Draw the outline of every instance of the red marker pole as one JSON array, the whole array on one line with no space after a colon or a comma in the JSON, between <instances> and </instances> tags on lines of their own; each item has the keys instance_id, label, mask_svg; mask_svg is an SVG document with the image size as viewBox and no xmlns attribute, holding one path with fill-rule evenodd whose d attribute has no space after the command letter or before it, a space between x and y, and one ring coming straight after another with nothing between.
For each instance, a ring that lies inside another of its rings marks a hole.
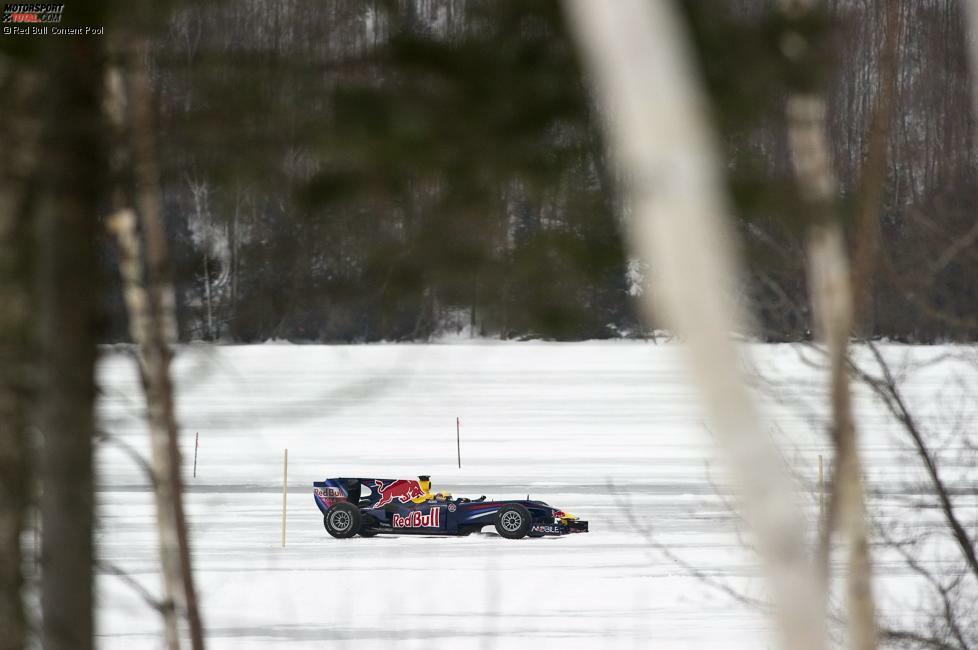
<instances>
[{"instance_id":1,"label":"red marker pole","mask_svg":"<svg viewBox=\"0 0 978 650\"><path fill-rule=\"evenodd\" d=\"M195 448L194 460L193 477L196 478L197 456L199 445L199 432L196 433Z\"/></svg>"},{"instance_id":2,"label":"red marker pole","mask_svg":"<svg viewBox=\"0 0 978 650\"><path fill-rule=\"evenodd\" d=\"M458 417L456 418L457 430L457 442L458 464L458 468L461 469L460 450L460 418Z\"/></svg>"}]
</instances>

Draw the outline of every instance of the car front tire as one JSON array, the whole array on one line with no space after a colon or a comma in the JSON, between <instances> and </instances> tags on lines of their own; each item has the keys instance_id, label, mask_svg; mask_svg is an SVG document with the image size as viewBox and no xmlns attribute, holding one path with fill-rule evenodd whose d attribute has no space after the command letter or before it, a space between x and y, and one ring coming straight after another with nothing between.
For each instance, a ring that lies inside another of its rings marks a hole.
<instances>
[{"instance_id":1,"label":"car front tire","mask_svg":"<svg viewBox=\"0 0 978 650\"><path fill-rule=\"evenodd\" d=\"M335 504L327 510L324 516L324 525L327 532L335 538L341 539L350 538L357 534L360 530L361 524L361 513L357 507L347 502L341 502Z\"/></svg>"},{"instance_id":2,"label":"car front tire","mask_svg":"<svg viewBox=\"0 0 978 650\"><path fill-rule=\"evenodd\" d=\"M496 517L495 528L498 534L503 537L509 539L519 539L525 537L530 530L531 522L531 516L529 511L524 506L517 504L512 504L503 507L499 510Z\"/></svg>"}]
</instances>

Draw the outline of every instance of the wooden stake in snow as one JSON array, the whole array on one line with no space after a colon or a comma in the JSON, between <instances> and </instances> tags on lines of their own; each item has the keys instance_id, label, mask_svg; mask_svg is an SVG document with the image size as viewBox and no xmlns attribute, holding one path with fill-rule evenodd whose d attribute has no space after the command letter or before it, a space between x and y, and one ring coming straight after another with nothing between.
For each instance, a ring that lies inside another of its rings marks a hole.
<instances>
[{"instance_id":1,"label":"wooden stake in snow","mask_svg":"<svg viewBox=\"0 0 978 650\"><path fill-rule=\"evenodd\" d=\"M458 468L461 469L460 450L460 418L458 417L456 418L457 430L457 444L458 464Z\"/></svg>"},{"instance_id":2,"label":"wooden stake in snow","mask_svg":"<svg viewBox=\"0 0 978 650\"><path fill-rule=\"evenodd\" d=\"M196 477L197 460L199 445L199 432L196 433L195 444L194 462L193 473L193 477Z\"/></svg>"},{"instance_id":3,"label":"wooden stake in snow","mask_svg":"<svg viewBox=\"0 0 978 650\"><path fill-rule=\"evenodd\" d=\"M283 503L282 514L281 537L281 544L283 548L286 546L286 524L287 502L288 451L285 447L284 452L283 477Z\"/></svg>"}]
</instances>

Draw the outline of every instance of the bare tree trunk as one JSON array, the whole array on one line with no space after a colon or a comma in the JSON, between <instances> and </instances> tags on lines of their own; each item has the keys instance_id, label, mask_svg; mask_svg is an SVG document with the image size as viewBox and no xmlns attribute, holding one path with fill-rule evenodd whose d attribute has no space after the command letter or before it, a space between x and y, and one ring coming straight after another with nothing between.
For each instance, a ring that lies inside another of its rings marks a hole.
<instances>
[{"instance_id":1,"label":"bare tree trunk","mask_svg":"<svg viewBox=\"0 0 978 650\"><path fill-rule=\"evenodd\" d=\"M128 99L125 87L126 80L124 70L113 65L106 78L106 112L114 132L111 165L113 176L113 213L108 221L108 227L115 239L124 300L128 314L130 337L139 346L144 345L149 336L148 299L142 275L143 257L136 225L136 218L124 188L127 184L127 173L131 166L131 152L128 143L129 132L127 126ZM171 487L165 479L165 468L158 465L158 451L161 447L153 439L150 478L153 484L160 552L163 593L160 610L163 621L165 646L170 650L180 648L179 621L175 604L179 583L179 571L172 561L178 554L169 550L175 537L170 528L171 518L165 515L171 508ZM141 364L141 374L145 388L145 373Z\"/></svg>"},{"instance_id":2,"label":"bare tree trunk","mask_svg":"<svg viewBox=\"0 0 978 650\"><path fill-rule=\"evenodd\" d=\"M209 265L209 253L207 250L210 246L205 244L205 252L203 261L204 267L205 295L206 310L207 330L207 341L213 341L215 337L214 335L213 318L212 298L211 281Z\"/></svg>"},{"instance_id":3,"label":"bare tree trunk","mask_svg":"<svg viewBox=\"0 0 978 650\"><path fill-rule=\"evenodd\" d=\"M238 287L239 245L239 238L240 234L239 223L241 202L240 189L236 183L235 188L235 205L231 223L230 236L230 258L231 280L230 297L230 314L225 318L226 328L232 327L237 315ZM234 330L230 330L232 334Z\"/></svg>"},{"instance_id":4,"label":"bare tree trunk","mask_svg":"<svg viewBox=\"0 0 978 650\"><path fill-rule=\"evenodd\" d=\"M827 344L830 367L830 395L832 411L832 437L835 448L835 468L830 497L829 520L824 528L820 552L823 577L828 570L830 536L836 527L843 532L848 543L847 602L849 647L864 650L874 649L877 644L874 597L872 591L868 537L869 533L864 503L861 466L857 444L857 434L852 412L848 373L848 336L852 315L852 298L849 272L841 229L838 225L828 226L823 224L811 227L808 247L809 283L820 336Z\"/></svg>"},{"instance_id":5,"label":"bare tree trunk","mask_svg":"<svg viewBox=\"0 0 978 650\"><path fill-rule=\"evenodd\" d=\"M745 518L755 535L768 572L782 648L813 650L823 647L823 620L817 606L822 597L804 551L804 527L776 450L766 436L740 371L740 358L729 334L745 330L745 318L730 297L739 275L731 249L732 235L723 219L729 212L722 188L720 165L682 27L669 2L568 0L566 7L599 94L604 101L608 130L625 177L629 179L634 217L630 237L636 257L649 263L658 281L656 290L644 292L643 306L650 317L654 308L647 296L659 296L664 319L687 341L684 347L694 378L702 391L708 418L729 461L740 491Z\"/></svg>"},{"instance_id":6,"label":"bare tree trunk","mask_svg":"<svg viewBox=\"0 0 978 650\"><path fill-rule=\"evenodd\" d=\"M168 445L165 430L153 419L154 411L149 405L151 395L145 350L148 344L151 329L147 295L141 278L142 254L136 229L136 219L132 210L123 208L116 211L111 217L109 226L116 238L124 297L129 315L130 335L140 348L141 372L149 410L154 494L156 506L164 598L161 612L164 624L164 636L167 648L175 650L180 647L177 602L182 599L179 563L179 550L172 512L173 488L170 480Z\"/></svg>"},{"instance_id":7,"label":"bare tree trunk","mask_svg":"<svg viewBox=\"0 0 978 650\"><path fill-rule=\"evenodd\" d=\"M212 342L215 338L213 323L213 312L211 279L209 258L211 249L210 238L210 216L208 204L206 182L193 180L188 176L187 181L193 197L195 210L195 217L204 234L203 251L205 309L207 328L206 339Z\"/></svg>"},{"instance_id":8,"label":"bare tree trunk","mask_svg":"<svg viewBox=\"0 0 978 650\"><path fill-rule=\"evenodd\" d=\"M183 488L176 418L169 369L172 354L170 346L176 341L175 300L169 274L165 235L162 224L159 178L155 155L152 95L145 67L147 47L144 41L126 44L127 68L125 76L117 75L115 101L108 103L110 115L114 109L118 132L125 115L129 135L128 154L131 158L135 191L134 199L146 244L145 255L140 248L134 211L126 206L121 192L117 192L115 211L109 225L117 239L131 335L139 350L140 370L147 403L147 416L150 433L153 475L165 600L163 611L166 642L170 649L180 648L178 614L187 616L192 647L196 650L204 647L203 630L194 587L188 535L182 501ZM145 261L147 280L143 282L141 269ZM128 94L123 96L123 83L128 81Z\"/></svg>"},{"instance_id":9,"label":"bare tree trunk","mask_svg":"<svg viewBox=\"0 0 978 650\"><path fill-rule=\"evenodd\" d=\"M973 107L976 117L978 117L978 0L963 0L964 25L966 40L968 47L968 54L969 64L971 71L971 76Z\"/></svg>"},{"instance_id":10,"label":"bare tree trunk","mask_svg":"<svg viewBox=\"0 0 978 650\"><path fill-rule=\"evenodd\" d=\"M176 565L180 573L183 602L177 601L188 620L192 649L199 650L204 648L203 626L199 612L193 577L190 548L182 497L183 487L177 426L169 368L172 354L170 346L177 339L176 304L174 290L171 282L166 236L163 226L162 209L155 145L152 90L146 70L149 47L147 42L141 40L132 49L132 59L129 64L133 165L135 180L135 202L146 243L147 303L149 317L145 344L141 346L144 383L147 395L148 417L153 439L154 453L161 455L157 479L170 485L172 529L175 540Z\"/></svg>"},{"instance_id":11,"label":"bare tree trunk","mask_svg":"<svg viewBox=\"0 0 978 650\"><path fill-rule=\"evenodd\" d=\"M33 480L27 436L30 397L33 387L31 380L35 373L32 367L33 349L31 274L31 254L34 244L31 231L29 187L37 166L40 124L36 117L39 80L31 70L14 70L0 92L0 106L7 118L0 123L0 140L7 144L0 171L0 630L4 630L3 647L15 650L24 648L27 638L26 618L22 594L24 579L22 572L21 533L25 530Z\"/></svg>"},{"instance_id":12,"label":"bare tree trunk","mask_svg":"<svg viewBox=\"0 0 978 650\"><path fill-rule=\"evenodd\" d=\"M99 39L64 39L52 44L50 84L53 96L49 104L49 147L46 173L50 186L44 188L41 219L40 314L45 370L38 411L38 424L44 438L41 459L43 536L41 598L43 616L42 643L46 650L87 650L93 647L93 444L98 292L96 246L103 163L103 133L100 127L102 67Z\"/></svg>"},{"instance_id":13,"label":"bare tree trunk","mask_svg":"<svg viewBox=\"0 0 978 650\"><path fill-rule=\"evenodd\" d=\"M853 321L853 288L842 228L833 210L837 192L826 128L826 101L820 94L799 92L789 96L787 106L788 139L793 164L803 198L811 211L812 224L808 236L808 265L809 287L818 333L828 348L832 418L832 436L836 451L829 520L822 534L821 557L823 575L827 577L830 541L834 525L839 525L848 543L847 602L848 647L860 650L874 650L877 645L877 636L861 466L852 411L848 371L848 343ZM786 12L800 16L811 10L811 0L783 0ZM812 45L802 42L797 51L805 51ZM792 34L796 41L804 37Z\"/></svg>"},{"instance_id":14,"label":"bare tree trunk","mask_svg":"<svg viewBox=\"0 0 978 650\"><path fill-rule=\"evenodd\" d=\"M879 88L870 123L867 152L860 176L852 277L854 304L853 326L867 338L876 330L875 303L875 275L881 242L880 220L885 190L890 128L896 100L897 76L897 53L902 27L899 7L892 3L885 3L885 39L880 57Z\"/></svg>"}]
</instances>

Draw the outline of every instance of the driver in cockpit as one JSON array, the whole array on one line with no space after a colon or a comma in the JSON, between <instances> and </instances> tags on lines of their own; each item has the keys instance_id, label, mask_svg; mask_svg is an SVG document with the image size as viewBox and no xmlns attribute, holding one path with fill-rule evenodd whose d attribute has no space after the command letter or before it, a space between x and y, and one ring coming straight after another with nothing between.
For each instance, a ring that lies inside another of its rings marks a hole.
<instances>
[{"instance_id":1,"label":"driver in cockpit","mask_svg":"<svg viewBox=\"0 0 978 650\"><path fill-rule=\"evenodd\" d=\"M431 489L431 483L430 476L421 475L418 482L423 494L412 499L412 502L420 504L429 501L446 501L451 499L451 494L445 491L433 493Z\"/></svg>"},{"instance_id":2,"label":"driver in cockpit","mask_svg":"<svg viewBox=\"0 0 978 650\"><path fill-rule=\"evenodd\" d=\"M418 483L423 492L421 496L413 498L412 502L419 504L431 501L442 503L453 501L452 493L446 491L432 492L430 476L424 475L420 475ZM466 497L455 500L460 503L470 502L471 500ZM482 501L487 498L483 495L480 499L474 501Z\"/></svg>"}]
</instances>

